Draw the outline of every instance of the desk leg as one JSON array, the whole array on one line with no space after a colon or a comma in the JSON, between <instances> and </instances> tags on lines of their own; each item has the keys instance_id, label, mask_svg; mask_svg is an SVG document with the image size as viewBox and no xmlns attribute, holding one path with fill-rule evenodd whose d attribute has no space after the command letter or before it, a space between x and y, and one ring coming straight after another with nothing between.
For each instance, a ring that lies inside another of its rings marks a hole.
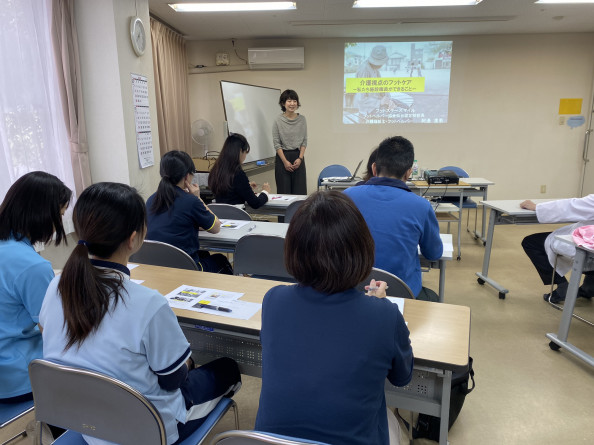
<instances>
[{"instance_id":1,"label":"desk leg","mask_svg":"<svg viewBox=\"0 0 594 445\"><path fill-rule=\"evenodd\" d=\"M463 217L463 200L464 196L463 189L460 189L459 211L458 226L458 239L457 243L458 251L457 260L459 261L461 258L461 228Z\"/></svg>"},{"instance_id":2,"label":"desk leg","mask_svg":"<svg viewBox=\"0 0 594 445\"><path fill-rule=\"evenodd\" d=\"M439 445L447 445L448 441L449 412L450 404L451 385L452 375L452 370L446 370L444 374L442 385L442 391L440 413L440 428Z\"/></svg>"},{"instance_id":3,"label":"desk leg","mask_svg":"<svg viewBox=\"0 0 594 445\"><path fill-rule=\"evenodd\" d=\"M499 298L504 300L506 295L509 291L493 280L488 277L488 272L490 260L490 256L493 242L495 223L498 217L498 211L494 209L491 209L486 243L486 248L484 254L482 273L477 272L478 279L478 283L482 285L487 283L499 291Z\"/></svg>"},{"instance_id":4,"label":"desk leg","mask_svg":"<svg viewBox=\"0 0 594 445\"><path fill-rule=\"evenodd\" d=\"M582 249L576 249L570 280L568 287L559 329L558 334L558 338L562 341L567 341L571 321L579 289L580 282L584 264L586 260L586 252Z\"/></svg>"},{"instance_id":5,"label":"desk leg","mask_svg":"<svg viewBox=\"0 0 594 445\"><path fill-rule=\"evenodd\" d=\"M446 268L445 261L441 259L439 261L439 271L440 269L439 276L439 302L444 302L445 294L445 276Z\"/></svg>"},{"instance_id":6,"label":"desk leg","mask_svg":"<svg viewBox=\"0 0 594 445\"><path fill-rule=\"evenodd\" d=\"M479 234L476 229L477 224L475 220L475 229L473 233L475 239L480 239L484 245L486 244L485 231L486 212L486 208L483 204L482 209L482 213L481 230ZM487 186L481 186L480 189L483 195L482 201L487 201Z\"/></svg>"},{"instance_id":7,"label":"desk leg","mask_svg":"<svg viewBox=\"0 0 594 445\"><path fill-rule=\"evenodd\" d=\"M552 341L549 345L553 350L557 350L561 347L585 362L594 367L594 357L576 347L567 341L569 332L570 325L577 297L579 286L584 265L586 261L587 255L586 251L577 247L573 265L571 276L567 292L559 328L558 334L549 333L545 336Z\"/></svg>"},{"instance_id":8,"label":"desk leg","mask_svg":"<svg viewBox=\"0 0 594 445\"><path fill-rule=\"evenodd\" d=\"M482 221L480 238L482 239L484 245L486 244L485 231L486 212L486 208L483 204L482 213ZM483 201L487 201L487 191L488 187L486 185L483 189Z\"/></svg>"}]
</instances>

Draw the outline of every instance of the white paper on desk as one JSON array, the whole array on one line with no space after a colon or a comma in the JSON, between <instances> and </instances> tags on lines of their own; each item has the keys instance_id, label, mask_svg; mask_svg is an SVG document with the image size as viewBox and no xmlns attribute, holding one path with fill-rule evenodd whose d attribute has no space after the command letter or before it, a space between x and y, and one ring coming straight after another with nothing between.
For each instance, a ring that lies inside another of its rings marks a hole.
<instances>
[{"instance_id":1,"label":"white paper on desk","mask_svg":"<svg viewBox=\"0 0 594 445\"><path fill-rule=\"evenodd\" d=\"M399 310L402 315L404 315L404 307L405 299L400 297L386 297L388 300L397 305Z\"/></svg>"},{"instance_id":2,"label":"white paper on desk","mask_svg":"<svg viewBox=\"0 0 594 445\"><path fill-rule=\"evenodd\" d=\"M145 280L132 279L129 281L131 281L137 284L142 284Z\"/></svg>"},{"instance_id":3,"label":"white paper on desk","mask_svg":"<svg viewBox=\"0 0 594 445\"><path fill-rule=\"evenodd\" d=\"M237 230L252 222L253 221L234 220L230 220L222 219L221 221L220 219L221 225L221 227L224 228L233 230Z\"/></svg>"},{"instance_id":4,"label":"white paper on desk","mask_svg":"<svg viewBox=\"0 0 594 445\"><path fill-rule=\"evenodd\" d=\"M230 292L214 289L185 285L181 285L173 291L164 296L166 297L170 306L182 309L195 310L198 309L192 307L199 302L205 302L202 304L211 304L216 305L239 299L244 294L242 293Z\"/></svg>"},{"instance_id":5,"label":"white paper on desk","mask_svg":"<svg viewBox=\"0 0 594 445\"><path fill-rule=\"evenodd\" d=\"M132 263L128 263L127 266L127 267L129 270L133 270L135 268L139 266L139 264Z\"/></svg>"},{"instance_id":6,"label":"white paper on desk","mask_svg":"<svg viewBox=\"0 0 594 445\"><path fill-rule=\"evenodd\" d=\"M289 196L273 194L270 194L269 197L269 201L291 201L295 199L295 197L293 196Z\"/></svg>"}]
</instances>

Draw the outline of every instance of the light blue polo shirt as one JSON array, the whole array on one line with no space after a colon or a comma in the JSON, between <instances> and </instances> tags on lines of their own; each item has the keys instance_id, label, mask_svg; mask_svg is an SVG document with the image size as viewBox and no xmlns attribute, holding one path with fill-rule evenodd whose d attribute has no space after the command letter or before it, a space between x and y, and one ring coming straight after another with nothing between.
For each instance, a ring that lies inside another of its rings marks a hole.
<instances>
[{"instance_id":1,"label":"light blue polo shirt","mask_svg":"<svg viewBox=\"0 0 594 445\"><path fill-rule=\"evenodd\" d=\"M17 241L13 239L0 241L0 398L8 398L30 393L31 389L28 373L28 365L31 360L42 357L42 337L37 325L40 310L46 290L54 275L51 264L36 252L27 238Z\"/></svg>"},{"instance_id":2,"label":"light blue polo shirt","mask_svg":"<svg viewBox=\"0 0 594 445\"><path fill-rule=\"evenodd\" d=\"M40 323L43 328L43 358L58 361L65 364L94 370L121 380L139 391L153 403L160 413L165 426L168 444L175 442L178 438L177 421L186 422L185 402L180 390L165 391L158 385L158 375L166 375L175 371L186 362L191 353L189 345L177 321L176 317L163 296L156 291L132 282L126 273L122 273L124 280L124 288L123 297L114 308L113 303L96 331L89 335L80 346L76 344L64 352L67 341L61 298L57 289L60 276L56 277L49 286L40 315ZM106 442L84 437L89 443L96 444ZM116 265L123 270L128 270L120 265Z\"/></svg>"}]
</instances>

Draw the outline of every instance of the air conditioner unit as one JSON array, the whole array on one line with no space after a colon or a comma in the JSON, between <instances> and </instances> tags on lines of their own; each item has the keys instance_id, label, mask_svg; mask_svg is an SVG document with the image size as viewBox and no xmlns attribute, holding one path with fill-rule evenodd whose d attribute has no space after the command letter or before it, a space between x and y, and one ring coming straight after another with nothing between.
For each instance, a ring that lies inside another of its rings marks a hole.
<instances>
[{"instance_id":1,"label":"air conditioner unit","mask_svg":"<svg viewBox=\"0 0 594 445\"><path fill-rule=\"evenodd\" d=\"M276 48L248 48L248 60L250 69L258 70L304 69L304 47L278 47Z\"/></svg>"}]
</instances>

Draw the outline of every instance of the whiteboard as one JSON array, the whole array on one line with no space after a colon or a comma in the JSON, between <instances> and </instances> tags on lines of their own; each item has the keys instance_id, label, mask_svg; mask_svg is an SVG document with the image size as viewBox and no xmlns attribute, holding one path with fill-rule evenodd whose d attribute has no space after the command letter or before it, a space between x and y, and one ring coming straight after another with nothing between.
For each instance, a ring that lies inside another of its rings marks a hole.
<instances>
[{"instance_id":1,"label":"whiteboard","mask_svg":"<svg viewBox=\"0 0 594 445\"><path fill-rule=\"evenodd\" d=\"M271 88L226 81L220 81L222 95L226 121L228 126L228 132L241 134L245 136L250 146L250 151L244 162L252 162L272 157L276 155L272 141L272 126L278 115L282 112L278 103L281 93L280 89Z\"/></svg>"}]
</instances>

